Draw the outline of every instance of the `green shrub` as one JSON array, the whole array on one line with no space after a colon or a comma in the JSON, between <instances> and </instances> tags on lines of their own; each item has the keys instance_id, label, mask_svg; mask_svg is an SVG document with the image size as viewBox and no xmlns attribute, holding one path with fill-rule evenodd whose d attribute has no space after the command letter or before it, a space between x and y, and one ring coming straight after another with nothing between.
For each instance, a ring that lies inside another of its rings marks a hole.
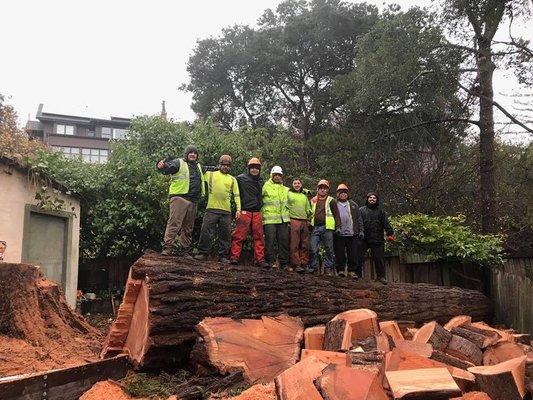
<instances>
[{"instance_id":1,"label":"green shrub","mask_svg":"<svg viewBox=\"0 0 533 400\"><path fill-rule=\"evenodd\" d=\"M388 247L392 250L395 250L426 255L427 261L454 261L466 263L473 263L483 265L497 265L502 263L501 253L502 251L503 235L483 235L473 232L471 228L465 225L465 219L464 215L440 217L434 217L422 214L407 214L391 218L391 224L395 229L397 238L396 242Z\"/></svg>"}]
</instances>

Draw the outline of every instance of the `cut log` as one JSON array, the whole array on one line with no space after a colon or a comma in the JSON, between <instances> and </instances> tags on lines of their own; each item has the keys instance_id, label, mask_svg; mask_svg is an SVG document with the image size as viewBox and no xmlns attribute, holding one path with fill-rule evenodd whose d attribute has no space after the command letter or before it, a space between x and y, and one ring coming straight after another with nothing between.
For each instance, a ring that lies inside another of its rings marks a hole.
<instances>
[{"instance_id":1,"label":"cut log","mask_svg":"<svg viewBox=\"0 0 533 400\"><path fill-rule=\"evenodd\" d=\"M283 315L276 317L264 317L260 320L235 320L228 318L206 318L196 326L205 346L207 359L198 361L214 367L221 375L241 369L246 380L251 383L272 381L277 375L297 362L300 351L300 343L303 337L303 325L300 319Z\"/></svg>"},{"instance_id":2,"label":"cut log","mask_svg":"<svg viewBox=\"0 0 533 400\"><path fill-rule=\"evenodd\" d=\"M446 368L450 373L457 384L463 392L471 389L475 380L474 375L462 369L447 365L441 362L434 360L396 348L385 355L384 364L385 371L408 370L412 369L433 368Z\"/></svg>"},{"instance_id":3,"label":"cut log","mask_svg":"<svg viewBox=\"0 0 533 400\"><path fill-rule=\"evenodd\" d=\"M525 355L530 351L530 347L518 343L506 342L503 341L487 348L483 354L483 365L489 366L490 365L495 365L505 361Z\"/></svg>"},{"instance_id":4,"label":"cut log","mask_svg":"<svg viewBox=\"0 0 533 400\"><path fill-rule=\"evenodd\" d=\"M329 364L338 364L346 366L348 362L348 358L346 353L328 351L320 350L315 350L303 349L301 355L301 361L309 357L313 357L322 362Z\"/></svg>"},{"instance_id":5,"label":"cut log","mask_svg":"<svg viewBox=\"0 0 533 400\"><path fill-rule=\"evenodd\" d=\"M434 350L431 356L431 359L442 362L449 365L465 370L471 367L475 366L475 364L458 358L438 350Z\"/></svg>"},{"instance_id":6,"label":"cut log","mask_svg":"<svg viewBox=\"0 0 533 400\"><path fill-rule=\"evenodd\" d=\"M395 348L390 352L385 355L384 362L384 367L385 371L391 371L404 370L428 368L446 368L447 366L440 362L409 352Z\"/></svg>"},{"instance_id":7,"label":"cut log","mask_svg":"<svg viewBox=\"0 0 533 400\"><path fill-rule=\"evenodd\" d=\"M345 311L335 316L331 321L346 320L351 329L352 335L351 339L363 339L369 336L379 334L379 327L377 318L377 314L373 311L368 309L357 309Z\"/></svg>"},{"instance_id":8,"label":"cut log","mask_svg":"<svg viewBox=\"0 0 533 400\"><path fill-rule=\"evenodd\" d=\"M433 348L431 344L427 343L416 342L409 340L404 340L396 343L396 348L405 351L417 354L426 358L430 358L433 352Z\"/></svg>"},{"instance_id":9,"label":"cut log","mask_svg":"<svg viewBox=\"0 0 533 400\"><path fill-rule=\"evenodd\" d=\"M474 322L470 325L472 326L483 330L488 330L497 333L500 337L499 341L508 341L512 342L512 334L503 330L492 327L484 322Z\"/></svg>"},{"instance_id":10,"label":"cut log","mask_svg":"<svg viewBox=\"0 0 533 400\"><path fill-rule=\"evenodd\" d=\"M475 365L482 365L483 358L483 354L479 347L470 341L464 338L457 335L453 334L451 339L445 351L446 353L451 355L462 360L469 362Z\"/></svg>"},{"instance_id":11,"label":"cut log","mask_svg":"<svg viewBox=\"0 0 533 400\"><path fill-rule=\"evenodd\" d=\"M458 315L460 316L456 316L451 319L444 325L444 329L451 331L454 327L458 327L471 324L473 318L469 315Z\"/></svg>"},{"instance_id":12,"label":"cut log","mask_svg":"<svg viewBox=\"0 0 533 400\"><path fill-rule=\"evenodd\" d=\"M387 400L388 397L381 386L381 381L378 374L374 372L355 369L346 366L334 365L328 365L317 380L316 385L325 400Z\"/></svg>"},{"instance_id":13,"label":"cut log","mask_svg":"<svg viewBox=\"0 0 533 400\"><path fill-rule=\"evenodd\" d=\"M425 343L429 343L433 346L434 350L443 351L445 350L452 337L452 334L446 330L440 325L436 321L432 321L422 326L416 333L413 337L413 341L418 342Z\"/></svg>"},{"instance_id":14,"label":"cut log","mask_svg":"<svg viewBox=\"0 0 533 400\"><path fill-rule=\"evenodd\" d=\"M330 351L339 351L343 350L346 351L350 349L351 345L351 339L352 331L350 326L346 320L338 319L340 320L333 320L327 323L326 325L324 337L323 350Z\"/></svg>"},{"instance_id":15,"label":"cut log","mask_svg":"<svg viewBox=\"0 0 533 400\"><path fill-rule=\"evenodd\" d=\"M347 366L355 368L367 368L373 370L379 370L383 362L384 354L378 351L365 352L349 351L347 354Z\"/></svg>"},{"instance_id":16,"label":"cut log","mask_svg":"<svg viewBox=\"0 0 533 400\"><path fill-rule=\"evenodd\" d=\"M396 321L384 321L379 323L379 327L382 332L384 332L390 336L393 340L395 344L400 341L406 340L405 339Z\"/></svg>"},{"instance_id":17,"label":"cut log","mask_svg":"<svg viewBox=\"0 0 533 400\"><path fill-rule=\"evenodd\" d=\"M413 398L430 400L437 399L448 399L451 397L460 395L461 391L446 368L427 368L421 369L398 371L386 371L385 375L394 399L413 399Z\"/></svg>"},{"instance_id":18,"label":"cut log","mask_svg":"<svg viewBox=\"0 0 533 400\"><path fill-rule=\"evenodd\" d=\"M482 392L467 392L469 393L464 393L463 396L454 398L449 400L492 400L486 393Z\"/></svg>"},{"instance_id":19,"label":"cut log","mask_svg":"<svg viewBox=\"0 0 533 400\"><path fill-rule=\"evenodd\" d=\"M324 400L313 383L321 375L322 371L327 365L313 357L308 357L283 372L275 378L276 392L280 400Z\"/></svg>"},{"instance_id":20,"label":"cut log","mask_svg":"<svg viewBox=\"0 0 533 400\"><path fill-rule=\"evenodd\" d=\"M323 346L325 330L325 326L323 325L318 326L310 327L304 330L304 346L306 349L317 350L322 350Z\"/></svg>"},{"instance_id":21,"label":"cut log","mask_svg":"<svg viewBox=\"0 0 533 400\"><path fill-rule=\"evenodd\" d=\"M126 310L135 308L140 291L135 295L125 296L116 321L111 328L102 353L104 357L125 348L127 337L131 346L142 351L135 357L137 366L152 367L172 367L188 361L190 350L197 336L193 327L206 317L226 317L248 319L277 315L284 312L301 318L305 326L325 324L339 313L348 309L368 308L374 310L382 320L412 320L419 323L435 319L446 321L458 313L471 315L477 319L488 318L490 314L490 301L481 293L471 290L424 284L410 284L390 283L385 286L375 282L347 280L334 277L299 274L276 270L260 270L251 266L225 264L213 262L200 262L183 258L162 256L156 253L147 253L132 265L127 287L134 281L144 282L148 299L148 315L140 315L136 320L137 326L148 326L147 335L137 335L132 328L132 318L125 317ZM377 330L362 337L378 334Z\"/></svg>"},{"instance_id":22,"label":"cut log","mask_svg":"<svg viewBox=\"0 0 533 400\"><path fill-rule=\"evenodd\" d=\"M456 327L452 328L451 332L456 335L460 336L470 341L480 348L483 349L498 342L499 336L496 332L485 330L480 329L469 325L465 325L461 327Z\"/></svg>"},{"instance_id":23,"label":"cut log","mask_svg":"<svg viewBox=\"0 0 533 400\"><path fill-rule=\"evenodd\" d=\"M469 368L468 371L475 375L477 384L482 391L487 393L492 400L520 400L525 396L526 392L524 379L525 375L525 370L526 356L522 356L491 366L481 366Z\"/></svg>"}]
</instances>

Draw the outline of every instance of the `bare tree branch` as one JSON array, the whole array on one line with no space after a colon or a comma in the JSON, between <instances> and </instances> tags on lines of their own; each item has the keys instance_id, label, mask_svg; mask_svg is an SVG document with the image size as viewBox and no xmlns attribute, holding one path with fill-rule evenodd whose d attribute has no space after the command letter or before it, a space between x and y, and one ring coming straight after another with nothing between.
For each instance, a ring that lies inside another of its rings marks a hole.
<instances>
[{"instance_id":1,"label":"bare tree branch","mask_svg":"<svg viewBox=\"0 0 533 400\"><path fill-rule=\"evenodd\" d=\"M389 132L390 133L398 133L410 130L419 127L434 124L450 122L460 122L472 124L480 126L480 121L473 120L466 118L444 118L442 119L438 119L421 122L401 129Z\"/></svg>"},{"instance_id":2,"label":"bare tree branch","mask_svg":"<svg viewBox=\"0 0 533 400\"><path fill-rule=\"evenodd\" d=\"M533 129L530 128L518 120L508 112L505 108L495 101L479 93L474 92L471 90L467 88L458 82L458 86L467 92L471 94L481 98L481 97L491 102L493 106L497 107L502 113L508 117L511 121L520 126L529 132L533 133Z\"/></svg>"}]
</instances>

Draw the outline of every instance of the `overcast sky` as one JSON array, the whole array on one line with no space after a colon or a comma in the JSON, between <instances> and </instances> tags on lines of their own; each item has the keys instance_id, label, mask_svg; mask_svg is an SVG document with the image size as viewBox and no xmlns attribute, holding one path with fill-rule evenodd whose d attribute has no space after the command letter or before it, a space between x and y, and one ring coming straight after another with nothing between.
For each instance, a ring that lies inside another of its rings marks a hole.
<instances>
[{"instance_id":1,"label":"overcast sky","mask_svg":"<svg viewBox=\"0 0 533 400\"><path fill-rule=\"evenodd\" d=\"M197 40L218 35L224 27L235 24L254 24L265 8L275 8L281 0L196 0L192 1L150 0L99 0L83 1L73 0L6 0L0 6L0 19L2 58L0 62L0 91L18 111L20 124L25 124L29 114L33 120L39 103L44 103L44 111L49 112L106 118L113 116L129 117L142 114L154 114L160 111L161 101L165 99L169 116L178 120L193 120L195 115L190 108L191 95L177 90L180 84L187 82L186 63ZM519 88L510 74L498 73L495 91L501 102L509 105L510 101L498 93L510 94ZM430 6L431 0L396 0L404 9L412 5ZM519 30L533 36L533 25ZM371 1L367 2L381 6L392 1Z\"/></svg>"}]
</instances>

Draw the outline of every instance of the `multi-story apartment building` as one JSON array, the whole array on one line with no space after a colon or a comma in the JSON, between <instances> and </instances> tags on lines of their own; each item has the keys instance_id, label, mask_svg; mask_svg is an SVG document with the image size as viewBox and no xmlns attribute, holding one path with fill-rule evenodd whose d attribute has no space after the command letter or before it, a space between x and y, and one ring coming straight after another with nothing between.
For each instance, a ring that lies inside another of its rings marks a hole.
<instances>
[{"instance_id":1,"label":"multi-story apartment building","mask_svg":"<svg viewBox=\"0 0 533 400\"><path fill-rule=\"evenodd\" d=\"M41 140L57 151L61 151L68 157L79 157L85 161L96 163L105 163L109 156L109 139L123 139L128 133L131 120L127 118L112 117L108 120L104 119L58 114L43 112L43 104L40 104L36 116L37 121L27 121L26 130L31 138Z\"/></svg>"}]
</instances>

